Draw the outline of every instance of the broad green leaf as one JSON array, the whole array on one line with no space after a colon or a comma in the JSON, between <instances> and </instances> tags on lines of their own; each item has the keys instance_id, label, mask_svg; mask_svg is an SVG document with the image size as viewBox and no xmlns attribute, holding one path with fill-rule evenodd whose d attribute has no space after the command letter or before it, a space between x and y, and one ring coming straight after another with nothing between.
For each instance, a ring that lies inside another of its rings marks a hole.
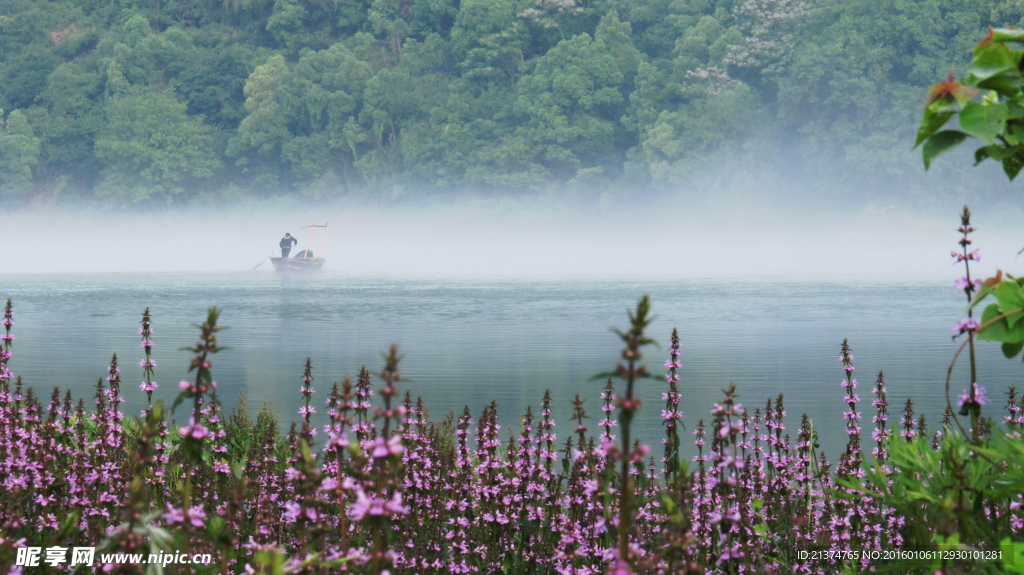
<instances>
[{"instance_id":1,"label":"broad green leaf","mask_svg":"<svg viewBox=\"0 0 1024 575\"><path fill-rule=\"evenodd\" d=\"M991 144L996 136L1002 132L1009 111L1005 104L993 104L985 105L975 102L968 102L960 113L959 121L962 130L969 135Z\"/></svg>"},{"instance_id":2,"label":"broad green leaf","mask_svg":"<svg viewBox=\"0 0 1024 575\"><path fill-rule=\"evenodd\" d=\"M922 150L922 154L926 170L930 167L931 162L940 155L954 148L961 143L967 138L967 134L963 132L952 130L944 130L934 134L925 142Z\"/></svg>"},{"instance_id":3,"label":"broad green leaf","mask_svg":"<svg viewBox=\"0 0 1024 575\"><path fill-rule=\"evenodd\" d=\"M999 283L995 290L995 296L1002 313L1010 313L1015 311L1024 309L1024 290L1016 282L1010 281L1004 281ZM1008 324L1011 328L1024 318L1024 313L1017 313L1007 317Z\"/></svg>"},{"instance_id":4,"label":"broad green leaf","mask_svg":"<svg viewBox=\"0 0 1024 575\"><path fill-rule=\"evenodd\" d=\"M178 406L183 403L184 399L186 398L186 394L183 392L178 394L174 401L172 405L171 412L173 413Z\"/></svg>"},{"instance_id":5,"label":"broad green leaf","mask_svg":"<svg viewBox=\"0 0 1024 575\"><path fill-rule=\"evenodd\" d=\"M1018 151L1018 153L1007 157L1002 160L1003 168L1009 179L1012 181L1024 166L1024 160Z\"/></svg>"},{"instance_id":6,"label":"broad green leaf","mask_svg":"<svg viewBox=\"0 0 1024 575\"><path fill-rule=\"evenodd\" d=\"M1008 108L1007 120L1011 120L1024 118L1024 106L1013 100L1007 100L1006 104ZM1019 83L1017 90L1019 91L1020 87Z\"/></svg>"},{"instance_id":7,"label":"broad green leaf","mask_svg":"<svg viewBox=\"0 0 1024 575\"><path fill-rule=\"evenodd\" d=\"M994 28L991 33L992 40L995 42L1024 42L1024 30L1019 29L999 28Z\"/></svg>"},{"instance_id":8,"label":"broad green leaf","mask_svg":"<svg viewBox=\"0 0 1024 575\"><path fill-rule=\"evenodd\" d=\"M978 88L992 90L1007 98L1011 98L1020 92L1022 85L1021 79L1016 73L1010 72L1004 72L983 80L977 79L974 83Z\"/></svg>"},{"instance_id":9,"label":"broad green leaf","mask_svg":"<svg viewBox=\"0 0 1024 575\"><path fill-rule=\"evenodd\" d=\"M983 148L987 157L1000 162L1006 158L1014 154L1015 150L1011 148L997 144L993 144ZM978 153L976 150L976 161L978 161Z\"/></svg>"},{"instance_id":10,"label":"broad green leaf","mask_svg":"<svg viewBox=\"0 0 1024 575\"><path fill-rule=\"evenodd\" d=\"M754 531L759 535L760 535L763 540L767 541L767 525L764 523L759 523L754 526Z\"/></svg>"},{"instance_id":11,"label":"broad green leaf","mask_svg":"<svg viewBox=\"0 0 1024 575\"><path fill-rule=\"evenodd\" d=\"M971 73L976 77L982 80L989 78L1012 68L1013 64L1009 49L1005 45L997 43L991 43L975 50L972 64Z\"/></svg>"},{"instance_id":12,"label":"broad green leaf","mask_svg":"<svg viewBox=\"0 0 1024 575\"><path fill-rule=\"evenodd\" d=\"M978 332L977 336L979 340L1004 341L1007 334L1007 328L1003 320L989 324L990 321L1000 315L998 304L988 304L982 313L981 322L984 327Z\"/></svg>"},{"instance_id":13,"label":"broad green leaf","mask_svg":"<svg viewBox=\"0 0 1024 575\"><path fill-rule=\"evenodd\" d=\"M1002 351L1004 355L1008 360L1013 358L1024 349L1024 340L1021 341L1016 343L1004 342L1002 345Z\"/></svg>"},{"instance_id":14,"label":"broad green leaf","mask_svg":"<svg viewBox=\"0 0 1024 575\"><path fill-rule=\"evenodd\" d=\"M1002 563L1005 570L1010 573L1024 574L1024 542L1013 542L1008 536L1000 541L1000 547L1002 558Z\"/></svg>"},{"instance_id":15,"label":"broad green leaf","mask_svg":"<svg viewBox=\"0 0 1024 575\"><path fill-rule=\"evenodd\" d=\"M975 155L975 166L979 164L986 159L991 158L989 148L993 146L989 146L987 147L982 147L976 150Z\"/></svg>"},{"instance_id":16,"label":"broad green leaf","mask_svg":"<svg viewBox=\"0 0 1024 575\"><path fill-rule=\"evenodd\" d=\"M992 321L1002 313L999 309L997 304L991 304L985 308L980 323L984 325L991 321L992 323L983 328L978 332L977 336L979 340L1007 342L1015 343L1024 339L1024 323L1018 323L1014 328L1010 328L1006 318L1002 318L997 321Z\"/></svg>"},{"instance_id":17,"label":"broad green leaf","mask_svg":"<svg viewBox=\"0 0 1024 575\"><path fill-rule=\"evenodd\" d=\"M955 112L949 111L933 112L931 105L925 109L924 117L917 133L917 137L914 146L916 148L931 136L939 129L953 116Z\"/></svg>"}]
</instances>

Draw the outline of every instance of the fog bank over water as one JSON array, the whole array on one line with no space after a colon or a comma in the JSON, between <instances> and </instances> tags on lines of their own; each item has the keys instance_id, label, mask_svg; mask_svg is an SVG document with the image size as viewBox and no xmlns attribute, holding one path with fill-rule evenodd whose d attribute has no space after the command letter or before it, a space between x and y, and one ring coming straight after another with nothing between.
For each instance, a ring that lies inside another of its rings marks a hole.
<instances>
[{"instance_id":1,"label":"fog bank over water","mask_svg":"<svg viewBox=\"0 0 1024 575\"><path fill-rule=\"evenodd\" d=\"M0 274L110 272L247 271L272 252L286 231L300 239L292 254L309 246L316 253L322 236L300 226L329 222L322 248L326 273L365 277L457 279L612 278L654 279L689 278L803 279L849 281L950 280L960 271L952 268L949 250L956 247L957 208L944 217L922 216L889 206L852 209L811 209L795 212L743 201L743 209L715 205L688 206L684 201L638 208L597 201L582 206L536 197L525 199L467 199L393 207L341 205L296 209L294 201L282 208L191 208L152 213L87 210L27 210L2 214L7 245L0 263ZM1024 244L1024 229L996 210L975 215L975 244L984 256L978 272L987 275L997 267L1012 272L1024 266L1016 254ZM255 273L274 273L268 261Z\"/></svg>"}]
</instances>

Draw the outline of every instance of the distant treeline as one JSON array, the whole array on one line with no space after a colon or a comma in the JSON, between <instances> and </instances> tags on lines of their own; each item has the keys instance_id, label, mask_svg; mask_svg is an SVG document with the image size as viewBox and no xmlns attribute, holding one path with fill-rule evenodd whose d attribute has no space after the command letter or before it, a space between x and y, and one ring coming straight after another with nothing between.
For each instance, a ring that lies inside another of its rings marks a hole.
<instances>
[{"instance_id":1,"label":"distant treeline","mask_svg":"<svg viewBox=\"0 0 1024 575\"><path fill-rule=\"evenodd\" d=\"M348 194L394 194L396 190L524 190L560 187L598 190L617 185L660 187L684 184L710 158L750 159L769 153L836 168L855 178L900 178L920 169L920 159L908 149L923 106L923 89L968 60L968 51L990 25L1021 25L1024 4L1009 0L0 0L0 202L19 203L42 197L95 198L111 204L156 203L288 193L323 198Z\"/></svg>"}]
</instances>

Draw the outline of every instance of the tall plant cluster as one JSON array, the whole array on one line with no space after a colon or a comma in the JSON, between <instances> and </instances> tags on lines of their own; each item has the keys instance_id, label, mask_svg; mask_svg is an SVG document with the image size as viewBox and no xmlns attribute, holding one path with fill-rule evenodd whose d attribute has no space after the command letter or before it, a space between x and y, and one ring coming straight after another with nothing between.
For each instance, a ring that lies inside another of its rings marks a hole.
<instances>
[{"instance_id":1,"label":"tall plant cluster","mask_svg":"<svg viewBox=\"0 0 1024 575\"><path fill-rule=\"evenodd\" d=\"M837 400L845 403L846 446L833 467L818 446L816 428L806 415L791 429L782 394L750 409L733 384L692 428L697 455L689 463L680 456L683 349L677 330L671 332L664 383L655 383L644 361L651 305L646 295L630 314L619 364L600 376L602 418L593 432L587 427L586 399L572 401L573 432L558 437L550 391L520 418L518 428L502 431L494 401L475 418L468 408L431 421L421 400L402 390L399 351L391 347L378 374L362 368L354 383L347 377L317 402L312 359L295 382L303 404L286 434L266 408L252 421L243 401L226 416L217 398L213 359L220 350L220 311L211 307L170 413L150 395L157 386L153 319L147 308L141 321L141 389L148 401L139 418L122 413L122 372L116 355L97 384L92 407L55 388L48 403L8 369L14 347L12 302L5 306L0 361L0 516L0 571L18 572L24 549L97 546L100 554L138 555L144 562L94 565L105 572L288 573L516 573L521 574L858 573L884 569L935 574L1024 572L1024 420L1016 388L1010 388L1002 417L991 409L975 374L959 400L961 422L950 401L940 428L931 437L909 398L899 421L889 415L889 392L881 372L874 383L871 457L862 450L858 386L851 343L841 342ZM1022 284L1013 279L972 280L968 270L956 284L975 306L987 293L999 300L976 322L971 314L953 329L970 342L993 337L986 330L1021 314L1008 293ZM663 386L665 440L660 463L630 433L641 412L638 385ZM958 260L967 264L980 258L969 246L970 214L964 210ZM145 563L150 557L210 555L210 564ZM37 558L38 572L65 572L68 565Z\"/></svg>"}]
</instances>

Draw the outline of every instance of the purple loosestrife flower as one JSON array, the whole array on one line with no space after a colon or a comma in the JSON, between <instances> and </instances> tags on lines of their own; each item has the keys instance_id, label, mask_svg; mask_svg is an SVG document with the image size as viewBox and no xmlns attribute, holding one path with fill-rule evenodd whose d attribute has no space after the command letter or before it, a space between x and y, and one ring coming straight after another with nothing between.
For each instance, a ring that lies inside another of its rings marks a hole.
<instances>
[{"instance_id":1,"label":"purple loosestrife flower","mask_svg":"<svg viewBox=\"0 0 1024 575\"><path fill-rule=\"evenodd\" d=\"M355 521L361 521L367 516L374 516L389 517L395 515L406 515L410 512L408 508L402 505L402 497L400 493L395 492L389 500L379 497L367 495L365 491L360 487L355 487L356 502L351 505L348 510L350 518Z\"/></svg>"},{"instance_id":2,"label":"purple loosestrife flower","mask_svg":"<svg viewBox=\"0 0 1024 575\"><path fill-rule=\"evenodd\" d=\"M887 455L884 446L888 439L890 434L887 423L888 417L888 406L886 392L884 385L884 376L881 370L876 381L876 386L874 392L876 398L872 403L876 408L876 414L873 418L873 423L875 423L875 428L872 433L872 437L876 442L876 446L872 452L875 457L882 461L887 460Z\"/></svg>"},{"instance_id":3,"label":"purple loosestrife flower","mask_svg":"<svg viewBox=\"0 0 1024 575\"><path fill-rule=\"evenodd\" d=\"M621 453L610 452L617 455L621 462L621 468L619 481L618 538L618 559L627 562L635 558L635 554L631 553L630 540L637 526L633 524L635 511L632 506L636 486L630 474L630 462L640 453L640 449L631 452L630 435L630 424L640 408L640 399L634 396L634 386L637 380L650 377L647 367L639 363L642 358L641 348L654 342L643 333L652 320L649 316L650 298L645 294L639 301L635 312L629 311L630 329L624 332L620 331L616 332L626 345L620 354L625 363L619 363L613 372L597 375L594 379L610 377L617 377L625 381L626 385L625 395L616 401L618 407L622 433Z\"/></svg>"},{"instance_id":4,"label":"purple loosestrife flower","mask_svg":"<svg viewBox=\"0 0 1024 575\"><path fill-rule=\"evenodd\" d=\"M680 465L678 455L680 443L678 432L678 426L683 414L679 410L680 395L677 384L679 380L676 370L682 366L679 360L681 346L677 329L673 328L669 350L670 357L665 366L670 370L666 375L666 380L669 384L669 392L663 393L662 398L666 403L662 413L663 424L666 428L665 453L662 460L665 467L666 481L670 481Z\"/></svg>"},{"instance_id":5,"label":"purple loosestrife flower","mask_svg":"<svg viewBox=\"0 0 1024 575\"><path fill-rule=\"evenodd\" d=\"M1024 409L1018 402L1016 386L1011 385L1007 393L1008 397L1006 407L1008 414L1004 419L1011 436L1020 438L1020 432L1024 427Z\"/></svg>"},{"instance_id":6,"label":"purple loosestrife flower","mask_svg":"<svg viewBox=\"0 0 1024 575\"><path fill-rule=\"evenodd\" d=\"M304 406L297 412L304 418L301 436L308 445L312 446L313 441L312 438L317 434L316 429L312 427L310 420L310 416L316 412L315 407L310 405L310 400L312 395L315 391L312 387L312 369L311 358L307 358L302 379L303 384L300 390L303 395Z\"/></svg>"},{"instance_id":7,"label":"purple loosestrife flower","mask_svg":"<svg viewBox=\"0 0 1024 575\"><path fill-rule=\"evenodd\" d=\"M190 507L188 515L188 522L192 527L199 528L203 528L205 524L206 515L201 505ZM175 508L169 502L167 505L168 512L162 515L168 525L179 523L185 523L186 519L184 511L180 508Z\"/></svg>"},{"instance_id":8,"label":"purple loosestrife flower","mask_svg":"<svg viewBox=\"0 0 1024 575\"><path fill-rule=\"evenodd\" d=\"M958 397L958 404L957 402L958 407L977 405L979 407L988 403L986 392L986 388L983 386L978 386L976 382L971 384L970 388L964 390ZM962 415L968 415L965 411Z\"/></svg>"},{"instance_id":9,"label":"purple loosestrife flower","mask_svg":"<svg viewBox=\"0 0 1024 575\"><path fill-rule=\"evenodd\" d=\"M611 428L618 425L618 421L612 418L612 412L614 409L615 398L613 384L611 377L606 381L606 388L600 397L605 402L601 409L605 413L605 417L599 424L604 430L600 438L602 444L614 441L616 437L611 434Z\"/></svg>"},{"instance_id":10,"label":"purple loosestrife flower","mask_svg":"<svg viewBox=\"0 0 1024 575\"><path fill-rule=\"evenodd\" d=\"M8 297L5 308L3 319L4 332L0 337L2 344L0 347L0 385L3 385L0 389L3 393L7 393L7 384L13 375L7 368L8 362L11 356L10 349L15 338L10 334L13 323L13 311L12 300Z\"/></svg>"},{"instance_id":11,"label":"purple loosestrife flower","mask_svg":"<svg viewBox=\"0 0 1024 575\"><path fill-rule=\"evenodd\" d=\"M844 413L844 417L847 421L846 425L848 437L848 443L846 452L851 458L851 464L859 468L860 460L860 442L859 435L861 430L859 422L862 413L856 411L856 403L860 398L854 391L857 386L857 380L851 377L854 370L852 363L854 358L851 351L847 338L843 340L841 347L840 361L842 361L845 378L840 385L846 389L844 400L850 408Z\"/></svg>"},{"instance_id":12,"label":"purple loosestrife flower","mask_svg":"<svg viewBox=\"0 0 1024 575\"><path fill-rule=\"evenodd\" d=\"M185 519L182 523L183 530L187 532L194 525L190 518L193 509L192 494L193 476L203 469L204 440L209 434L209 430L201 424L204 413L205 394L217 386L210 373L212 365L211 356L220 350L217 343L217 333L222 329L216 325L220 314L218 308L212 307L208 309L206 321L200 326L200 341L193 347L188 349L194 353L189 370L196 372L195 381L191 383L183 380L179 385L181 392L176 400L175 405L187 399L192 400L192 412L188 426L178 428L182 438L181 449L185 457L183 466L184 480L181 490L182 510ZM188 553L191 543L191 537L185 537L182 551Z\"/></svg>"},{"instance_id":13,"label":"purple loosestrife flower","mask_svg":"<svg viewBox=\"0 0 1024 575\"><path fill-rule=\"evenodd\" d=\"M911 398L908 398L904 408L904 414L901 422L903 429L899 435L908 441L912 441L916 436L917 434L914 428L916 422L914 415L913 404Z\"/></svg>"},{"instance_id":14,"label":"purple loosestrife flower","mask_svg":"<svg viewBox=\"0 0 1024 575\"><path fill-rule=\"evenodd\" d=\"M325 447L329 449L334 448L339 448L343 449L349 446L350 442L346 433L338 433L330 432L328 435L328 441Z\"/></svg>"},{"instance_id":15,"label":"purple loosestrife flower","mask_svg":"<svg viewBox=\"0 0 1024 575\"><path fill-rule=\"evenodd\" d=\"M142 337L141 343L146 357L140 363L140 367L144 368L144 381L141 382L140 389L147 394L147 408L143 412L143 417L152 410L152 392L158 388L157 382L153 381L154 369L156 362L152 360L151 354L153 345L151 337L154 332L151 326L151 318L148 306L144 311L139 332Z\"/></svg>"},{"instance_id":16,"label":"purple loosestrife flower","mask_svg":"<svg viewBox=\"0 0 1024 575\"><path fill-rule=\"evenodd\" d=\"M295 523L301 513L302 507L299 503L290 501L284 504L285 511L282 515L282 520L286 523Z\"/></svg>"},{"instance_id":17,"label":"purple loosestrife flower","mask_svg":"<svg viewBox=\"0 0 1024 575\"><path fill-rule=\"evenodd\" d=\"M970 332L972 333L977 331L981 325L972 317L968 317L960 320L951 330L958 335Z\"/></svg>"},{"instance_id":18,"label":"purple loosestrife flower","mask_svg":"<svg viewBox=\"0 0 1024 575\"><path fill-rule=\"evenodd\" d=\"M982 403L978 402L975 397L977 376L977 368L974 344L975 332L981 327L972 319L973 310L968 308L968 317L957 324L952 330L958 334L966 333L968 337L970 368L970 379L972 383L968 390L970 394L969 401L961 403L961 415L971 415L971 429L974 441L978 443L981 439L981 430L977 420L980 415ZM960 253L953 250L952 254L957 262L964 262L965 274L957 284L965 293L968 303L972 302L974 290L980 285L971 279L970 266L970 261L981 261L978 249L968 252L968 248L972 243L968 236L975 230L970 223L970 211L965 205L961 215L961 225L958 229L962 236L959 242L961 249ZM947 399L948 397L948 380L947 382Z\"/></svg>"},{"instance_id":19,"label":"purple loosestrife flower","mask_svg":"<svg viewBox=\"0 0 1024 575\"><path fill-rule=\"evenodd\" d=\"M404 451L402 444L402 436L397 434L386 440L382 437L378 437L374 442L373 450L371 456L376 459L385 458L394 455L401 455Z\"/></svg>"},{"instance_id":20,"label":"purple loosestrife flower","mask_svg":"<svg viewBox=\"0 0 1024 575\"><path fill-rule=\"evenodd\" d=\"M608 572L607 570L608 575L632 575L633 571L632 571L628 562L620 559L614 559L609 565Z\"/></svg>"},{"instance_id":21,"label":"purple loosestrife flower","mask_svg":"<svg viewBox=\"0 0 1024 575\"><path fill-rule=\"evenodd\" d=\"M973 288L978 288L983 282L979 279L974 279L973 281L969 282L968 278L964 277L960 277L955 280L955 288L959 290L967 290L969 286L973 284Z\"/></svg>"},{"instance_id":22,"label":"purple loosestrife flower","mask_svg":"<svg viewBox=\"0 0 1024 575\"><path fill-rule=\"evenodd\" d=\"M955 251L951 251L951 255L957 260L957 263L967 261L981 261L980 250L976 249L971 252L965 254L959 253Z\"/></svg>"},{"instance_id":23,"label":"purple loosestrife flower","mask_svg":"<svg viewBox=\"0 0 1024 575\"><path fill-rule=\"evenodd\" d=\"M188 426L180 427L178 430L180 435L184 437L189 437L196 440L201 440L209 435L209 430L201 424L197 424L194 417L191 417Z\"/></svg>"}]
</instances>

